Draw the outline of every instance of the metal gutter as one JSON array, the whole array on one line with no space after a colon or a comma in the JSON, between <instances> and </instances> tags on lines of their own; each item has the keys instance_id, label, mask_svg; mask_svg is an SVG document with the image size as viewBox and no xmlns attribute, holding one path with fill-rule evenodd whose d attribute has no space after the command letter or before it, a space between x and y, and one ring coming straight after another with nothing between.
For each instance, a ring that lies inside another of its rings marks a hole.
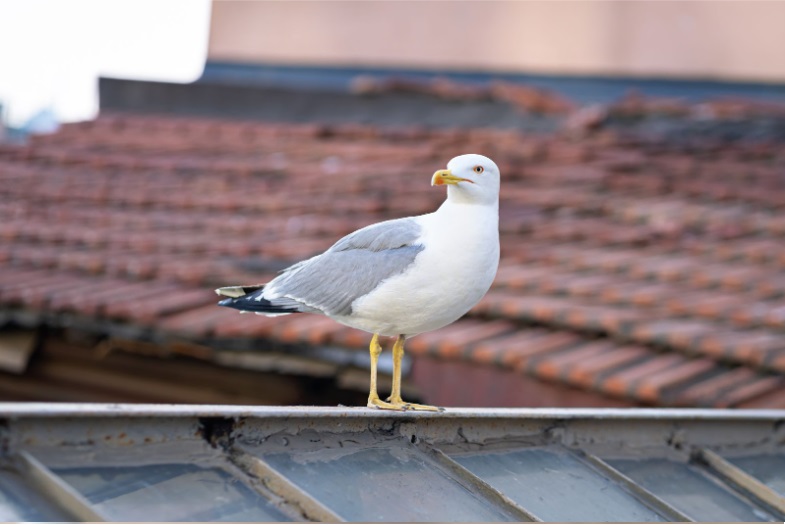
<instances>
[{"instance_id":1,"label":"metal gutter","mask_svg":"<svg viewBox=\"0 0 785 525\"><path fill-rule=\"evenodd\" d=\"M172 417L285 418L299 417L316 418L337 418L420 420L479 419L548 419L649 420L760 421L785 420L785 410L753 409L715 409L583 408L448 408L442 413L416 412L395 412L359 407L273 406L163 404L87 403L52 403L30 402L26 403L0 403L0 417L13 418L110 417Z\"/></svg>"}]
</instances>

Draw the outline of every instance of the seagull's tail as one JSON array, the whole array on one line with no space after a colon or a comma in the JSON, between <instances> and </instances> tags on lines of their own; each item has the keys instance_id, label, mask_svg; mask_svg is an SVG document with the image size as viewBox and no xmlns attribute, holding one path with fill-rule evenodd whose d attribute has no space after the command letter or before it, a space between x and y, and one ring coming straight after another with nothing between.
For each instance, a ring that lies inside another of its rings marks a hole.
<instances>
[{"instance_id":1,"label":"seagull's tail","mask_svg":"<svg viewBox=\"0 0 785 525\"><path fill-rule=\"evenodd\" d=\"M264 289L264 285L252 285L250 286L232 286L219 288L215 290L216 294L227 297L227 298L219 301L218 305L233 308L245 312L253 312L262 315L272 316L285 315L298 312L299 310L291 305L276 304L262 297Z\"/></svg>"}]
</instances>

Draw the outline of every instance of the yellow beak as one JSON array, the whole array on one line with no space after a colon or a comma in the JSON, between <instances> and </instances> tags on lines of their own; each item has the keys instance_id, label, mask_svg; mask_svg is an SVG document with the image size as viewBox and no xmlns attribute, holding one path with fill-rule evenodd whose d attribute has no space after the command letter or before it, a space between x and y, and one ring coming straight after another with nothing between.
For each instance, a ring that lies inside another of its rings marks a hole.
<instances>
[{"instance_id":1,"label":"yellow beak","mask_svg":"<svg viewBox=\"0 0 785 525\"><path fill-rule=\"evenodd\" d=\"M473 181L453 175L450 170L446 169L442 170L439 170L435 172L432 178L432 186L436 185L436 186L448 184L451 185L457 184L460 182L469 182L473 183Z\"/></svg>"}]
</instances>

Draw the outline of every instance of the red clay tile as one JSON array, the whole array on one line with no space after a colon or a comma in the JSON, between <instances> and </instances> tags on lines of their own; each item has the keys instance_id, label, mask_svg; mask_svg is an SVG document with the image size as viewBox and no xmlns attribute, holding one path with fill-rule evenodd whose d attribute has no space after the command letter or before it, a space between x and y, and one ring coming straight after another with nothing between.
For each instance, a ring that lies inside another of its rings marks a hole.
<instances>
[{"instance_id":1,"label":"red clay tile","mask_svg":"<svg viewBox=\"0 0 785 525\"><path fill-rule=\"evenodd\" d=\"M234 316L237 312L233 310L222 308L215 304L207 304L207 305L191 309L178 313L164 317L158 323L157 328L163 332L202 338L211 334L215 326L227 321L230 316Z\"/></svg>"},{"instance_id":2,"label":"red clay tile","mask_svg":"<svg viewBox=\"0 0 785 525\"><path fill-rule=\"evenodd\" d=\"M451 340L460 341L461 337L472 332L482 324L478 321L469 319L462 319L452 324L439 330L417 335L409 340L406 345L409 350L418 354L427 354L429 353L438 354L437 346L444 341Z\"/></svg>"},{"instance_id":3,"label":"red clay tile","mask_svg":"<svg viewBox=\"0 0 785 525\"><path fill-rule=\"evenodd\" d=\"M332 340L332 335L343 329L344 326L328 318L314 315L314 319L307 327L303 334L301 334L301 339L313 345L326 344Z\"/></svg>"},{"instance_id":4,"label":"red clay tile","mask_svg":"<svg viewBox=\"0 0 785 525\"><path fill-rule=\"evenodd\" d=\"M738 408L749 408L772 409L785 409L785 386L782 386L764 394L752 397L737 405Z\"/></svg>"},{"instance_id":5,"label":"red clay tile","mask_svg":"<svg viewBox=\"0 0 785 525\"><path fill-rule=\"evenodd\" d=\"M719 308L724 305L727 308L738 305L741 300L737 297L730 297L730 302L726 301L722 301L723 297L718 294L706 291L693 291L679 294L666 299L663 303L669 315L678 316L692 315L704 317L718 317L722 312Z\"/></svg>"},{"instance_id":6,"label":"red clay tile","mask_svg":"<svg viewBox=\"0 0 785 525\"><path fill-rule=\"evenodd\" d=\"M348 327L344 327L344 329L334 332L331 337L331 343L349 348L368 349L371 341L372 335L368 333ZM381 338L389 341L380 341L384 348L392 347L391 338Z\"/></svg>"},{"instance_id":7,"label":"red clay tile","mask_svg":"<svg viewBox=\"0 0 785 525\"><path fill-rule=\"evenodd\" d=\"M599 382L604 375L611 373L615 370L628 366L644 358L649 354L643 347L633 346L622 346L613 349L585 363L575 363L569 368L565 379L568 383L585 388L594 388Z\"/></svg>"},{"instance_id":8,"label":"red clay tile","mask_svg":"<svg viewBox=\"0 0 785 525\"><path fill-rule=\"evenodd\" d=\"M589 362L610 351L617 346L613 342L606 340L600 341L586 341L560 352L548 353L538 358L531 359L527 367L529 371L540 378L554 380L563 380L567 370L576 363Z\"/></svg>"},{"instance_id":9,"label":"red clay tile","mask_svg":"<svg viewBox=\"0 0 785 525\"><path fill-rule=\"evenodd\" d=\"M159 297L174 291L179 288L171 283L158 283L123 281L112 279L107 281L92 282L80 289L72 290L67 294L61 294L52 299L50 306L54 311L67 311L76 312L85 316L103 316L107 307L113 304L130 302L152 297Z\"/></svg>"},{"instance_id":10,"label":"red clay tile","mask_svg":"<svg viewBox=\"0 0 785 525\"><path fill-rule=\"evenodd\" d=\"M631 282L621 283L608 286L602 293L603 300L608 302L632 304L638 306L651 307L662 303L675 292L673 285L657 283L650 283L639 281L633 281Z\"/></svg>"},{"instance_id":11,"label":"red clay tile","mask_svg":"<svg viewBox=\"0 0 785 525\"><path fill-rule=\"evenodd\" d=\"M781 377L776 377L770 376L766 377L758 376L753 380L736 385L727 390L723 391L718 397L713 400L712 405L720 408L737 406L748 400L765 394L773 391L780 390L785 386L785 380Z\"/></svg>"},{"instance_id":12,"label":"red clay tile","mask_svg":"<svg viewBox=\"0 0 785 525\"><path fill-rule=\"evenodd\" d=\"M739 367L716 375L699 382L689 385L679 392L676 392L674 402L680 405L689 406L712 406L714 402L721 394L737 385L751 383L757 376L750 368Z\"/></svg>"},{"instance_id":13,"label":"red clay tile","mask_svg":"<svg viewBox=\"0 0 785 525\"><path fill-rule=\"evenodd\" d=\"M22 296L26 290L45 290L51 288L70 284L69 279L70 275L56 274L52 274L52 272L47 272L44 274L39 274L32 276L22 281L4 283L0 289L0 299L4 302L12 302L18 304L22 301Z\"/></svg>"},{"instance_id":14,"label":"red clay tile","mask_svg":"<svg viewBox=\"0 0 785 525\"><path fill-rule=\"evenodd\" d=\"M779 274L773 274L752 284L752 290L763 298L775 298L785 294L785 275ZM785 265L785 258L782 259L781 265Z\"/></svg>"},{"instance_id":15,"label":"red clay tile","mask_svg":"<svg viewBox=\"0 0 785 525\"><path fill-rule=\"evenodd\" d=\"M649 376L655 375L659 372L683 365L687 359L677 354L667 354L665 355L655 355L648 359L640 363L630 367L622 369L608 375L599 383L598 388L606 392L622 397L633 395L638 382Z\"/></svg>"},{"instance_id":16,"label":"red clay tile","mask_svg":"<svg viewBox=\"0 0 785 525\"><path fill-rule=\"evenodd\" d=\"M776 371L781 373L785 373L785 350L781 349L776 349L778 350L769 351L765 357L764 356L763 364L767 369Z\"/></svg>"},{"instance_id":17,"label":"red clay tile","mask_svg":"<svg viewBox=\"0 0 785 525\"><path fill-rule=\"evenodd\" d=\"M713 334L702 338L696 345L697 349L708 354L717 355L730 360L761 366L767 361L771 353L785 349L785 338L778 334L760 330L755 331L730 331Z\"/></svg>"},{"instance_id":18,"label":"red clay tile","mask_svg":"<svg viewBox=\"0 0 785 525\"><path fill-rule=\"evenodd\" d=\"M545 339L549 334L549 332L539 329L518 330L516 333L491 339L477 344L471 352L470 359L475 362L487 364L501 364L504 355L509 349L522 348L529 348L538 341Z\"/></svg>"},{"instance_id":19,"label":"red clay tile","mask_svg":"<svg viewBox=\"0 0 785 525\"><path fill-rule=\"evenodd\" d=\"M749 303L740 304L736 307L729 310L726 314L727 318L737 326L746 327L756 326L765 323L765 319L771 308L770 304L765 302L747 302Z\"/></svg>"},{"instance_id":20,"label":"red clay tile","mask_svg":"<svg viewBox=\"0 0 785 525\"><path fill-rule=\"evenodd\" d=\"M581 339L579 335L567 332L560 332L550 334L526 345L516 346L509 345L505 351L496 359L500 364L518 369L525 369L527 363L532 357L559 350L573 345Z\"/></svg>"},{"instance_id":21,"label":"red clay tile","mask_svg":"<svg viewBox=\"0 0 785 525\"><path fill-rule=\"evenodd\" d=\"M701 337L709 335L717 331L717 326L706 322L669 319L649 322L650 323L640 322L632 329L631 334L634 340L643 343L665 344L684 349L693 349L696 341Z\"/></svg>"},{"instance_id":22,"label":"red clay tile","mask_svg":"<svg viewBox=\"0 0 785 525\"><path fill-rule=\"evenodd\" d=\"M235 315L223 319L213 327L213 335L218 339L243 339L262 340L268 337L272 330L280 319L277 317L271 317L249 313L243 314L236 312L229 312ZM260 344L260 349L265 349L265 343L263 340ZM216 308L223 308L216 305Z\"/></svg>"},{"instance_id":23,"label":"red clay tile","mask_svg":"<svg viewBox=\"0 0 785 525\"><path fill-rule=\"evenodd\" d=\"M664 391L676 388L681 384L690 383L716 369L717 365L714 361L707 359L697 359L688 361L673 368L669 368L638 380L634 387L634 397L654 404L667 398Z\"/></svg>"},{"instance_id":24,"label":"red clay tile","mask_svg":"<svg viewBox=\"0 0 785 525\"><path fill-rule=\"evenodd\" d=\"M516 324L501 320L491 321L477 322L476 324L468 326L459 332L450 332L444 333L444 338L436 343L436 354L445 359L455 359L465 355L470 352L473 345L479 342L488 342L492 344L492 341L501 336L512 333L516 328ZM442 333L445 329L437 331L437 333Z\"/></svg>"},{"instance_id":25,"label":"red clay tile","mask_svg":"<svg viewBox=\"0 0 785 525\"><path fill-rule=\"evenodd\" d=\"M765 325L773 328L777 328L781 329L785 328L785 302L779 301L777 302L769 303L768 307L768 311L764 314L763 319Z\"/></svg>"},{"instance_id":26,"label":"red clay tile","mask_svg":"<svg viewBox=\"0 0 785 525\"><path fill-rule=\"evenodd\" d=\"M703 355L712 361L694 360L630 381L628 394L643 402L685 404L678 396L696 385L717 385L727 375L708 366L713 362L742 362L759 370L785 371L780 334L785 316L778 315L785 284L782 218L772 212L781 208L781 155L770 145L735 143L721 149L707 141L696 141L690 152L666 142L643 143L633 137L603 132L586 135L575 164L575 148L558 137L526 137L517 132L481 130L378 129L372 126L238 123L226 119L143 117L125 114L69 127L20 147L0 148L0 236L6 243L0 250L0 295L24 296L27 307L99 317L105 308L131 323L147 323L163 336L261 339L260 348L273 343L334 344L365 351L370 336L317 316L263 317L236 314L214 305L211 287L242 281L265 281L271 271L317 252L353 229L387 218L428 212L440 203L443 193L422 191L421 165L442 166L439 151L487 150L505 171L505 190L501 198L502 262L494 288L468 318L436 334L423 334L407 342L410 352L526 367L527 373L589 389L655 355L654 351ZM725 384L728 400L715 390L695 399L702 404L743 402L775 395L753 381L755 387ZM600 339L547 346L562 337L561 326ZM647 347L619 348L611 339L637 341ZM68 283L48 280L53 275L68 274ZM544 329L524 328L517 323L534 323ZM369 170L385 176L368 179Z\"/></svg>"},{"instance_id":27,"label":"red clay tile","mask_svg":"<svg viewBox=\"0 0 785 525\"><path fill-rule=\"evenodd\" d=\"M215 295L211 290L197 289L188 290L184 289L161 294L148 298L110 304L106 308L106 315L111 318L133 321L143 324L155 324L161 317L202 305L215 302Z\"/></svg>"},{"instance_id":28,"label":"red clay tile","mask_svg":"<svg viewBox=\"0 0 785 525\"><path fill-rule=\"evenodd\" d=\"M503 286L515 288L524 288L531 287L542 278L547 276L553 272L551 268L532 266L507 266L499 268L494 283L497 286Z\"/></svg>"}]
</instances>

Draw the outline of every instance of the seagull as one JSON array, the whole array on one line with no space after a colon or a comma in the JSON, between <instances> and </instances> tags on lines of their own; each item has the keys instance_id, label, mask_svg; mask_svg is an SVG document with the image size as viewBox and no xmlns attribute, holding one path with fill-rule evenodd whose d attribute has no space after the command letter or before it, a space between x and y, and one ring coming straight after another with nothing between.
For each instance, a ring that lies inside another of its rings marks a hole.
<instances>
[{"instance_id":1,"label":"seagull","mask_svg":"<svg viewBox=\"0 0 785 525\"><path fill-rule=\"evenodd\" d=\"M323 253L282 270L278 276L266 284L217 288L216 293L226 297L219 305L270 316L304 313L322 314L344 325L374 334L370 343L371 375L367 407L400 411L410 410L441 411L439 407L405 402L401 397L401 364L406 339L450 324L466 314L487 292L496 274L499 261L498 205L500 184L500 170L492 160L482 155L468 154L453 158L445 168L434 172L431 186L447 186L447 198L436 211L423 215L389 220L364 227L342 238ZM391 396L384 402L377 393L377 362L382 349L379 336L396 337L393 347L393 380Z\"/></svg>"}]
</instances>

